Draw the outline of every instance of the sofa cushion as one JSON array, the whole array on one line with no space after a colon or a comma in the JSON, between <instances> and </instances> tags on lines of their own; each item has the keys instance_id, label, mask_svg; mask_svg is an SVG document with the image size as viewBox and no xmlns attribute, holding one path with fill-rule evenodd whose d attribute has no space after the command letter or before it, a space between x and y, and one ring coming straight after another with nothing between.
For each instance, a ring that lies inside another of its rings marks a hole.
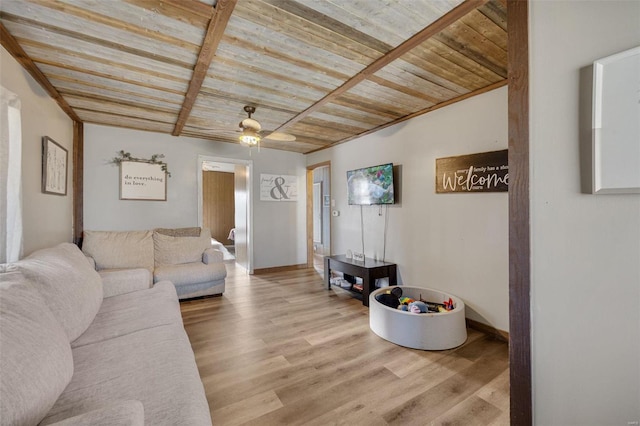
<instances>
[{"instance_id":1,"label":"sofa cushion","mask_svg":"<svg viewBox=\"0 0 640 426\"><path fill-rule=\"evenodd\" d=\"M199 283L192 283L176 286L176 289L179 299L182 300L200 297L216 295L223 295L225 288L225 282L223 279L218 281Z\"/></svg>"},{"instance_id":2,"label":"sofa cushion","mask_svg":"<svg viewBox=\"0 0 640 426\"><path fill-rule=\"evenodd\" d=\"M213 248L207 248L203 254L203 260L202 258L203 263L208 264L210 264L218 262L223 262L225 261L225 257L224 253L220 250Z\"/></svg>"},{"instance_id":3,"label":"sofa cushion","mask_svg":"<svg viewBox=\"0 0 640 426\"><path fill-rule=\"evenodd\" d=\"M175 288L171 282L160 282L150 289L128 293L104 299L101 308L89 328L77 339L72 344L73 348L99 342L132 333L141 330L167 324L182 324L182 318Z\"/></svg>"},{"instance_id":4,"label":"sofa cushion","mask_svg":"<svg viewBox=\"0 0 640 426\"><path fill-rule=\"evenodd\" d=\"M41 294L19 273L0 274L0 363L1 367L0 382L0 425L34 425L43 419L70 381L73 373L73 363L72 354L67 334L46 305Z\"/></svg>"},{"instance_id":5,"label":"sofa cushion","mask_svg":"<svg viewBox=\"0 0 640 426\"><path fill-rule=\"evenodd\" d=\"M84 231L82 250L85 254L95 259L97 270L108 269L145 268L152 272L154 267L154 251L152 231Z\"/></svg>"},{"instance_id":6,"label":"sofa cushion","mask_svg":"<svg viewBox=\"0 0 640 426\"><path fill-rule=\"evenodd\" d=\"M186 284L201 283L215 281L224 279L227 273L224 263L205 264L201 263L192 263L177 265L167 265L155 267L154 275L154 282L165 281L171 281L174 285L178 286Z\"/></svg>"},{"instance_id":7,"label":"sofa cushion","mask_svg":"<svg viewBox=\"0 0 640 426\"><path fill-rule=\"evenodd\" d=\"M84 426L88 425L95 426L144 426L144 408L141 402L136 400L131 400L117 403L66 419L55 423L54 426Z\"/></svg>"},{"instance_id":8,"label":"sofa cushion","mask_svg":"<svg viewBox=\"0 0 640 426\"><path fill-rule=\"evenodd\" d=\"M201 235L201 227L189 227L187 228L156 228L154 231L160 234L175 237L197 237Z\"/></svg>"},{"instance_id":9,"label":"sofa cushion","mask_svg":"<svg viewBox=\"0 0 640 426\"><path fill-rule=\"evenodd\" d=\"M15 263L20 271L29 279L33 281L36 288L43 296L49 308L65 330L70 341L74 340L84 332L93 320L100 307L103 297L102 281L98 273L93 269L77 246L69 243L64 243L54 247L36 251L25 259Z\"/></svg>"},{"instance_id":10,"label":"sofa cushion","mask_svg":"<svg viewBox=\"0 0 640 426\"><path fill-rule=\"evenodd\" d=\"M204 228L199 237L176 237L164 235L157 232L153 233L155 265L157 267L161 265L176 265L197 262L202 262L203 251L211 246L210 232Z\"/></svg>"},{"instance_id":11,"label":"sofa cushion","mask_svg":"<svg viewBox=\"0 0 640 426\"><path fill-rule=\"evenodd\" d=\"M136 268L132 269L105 269L98 272L103 282L103 297L108 298L113 296L150 288L153 282L151 273L148 269L142 268Z\"/></svg>"},{"instance_id":12,"label":"sofa cushion","mask_svg":"<svg viewBox=\"0 0 640 426\"><path fill-rule=\"evenodd\" d=\"M170 425L211 426L211 420L208 405L190 344L182 324L169 324L141 330L97 343L74 348L73 352L75 372L71 381L41 424L46 425L93 410L118 401L136 399L144 405L145 424L155 426Z\"/></svg>"}]
</instances>

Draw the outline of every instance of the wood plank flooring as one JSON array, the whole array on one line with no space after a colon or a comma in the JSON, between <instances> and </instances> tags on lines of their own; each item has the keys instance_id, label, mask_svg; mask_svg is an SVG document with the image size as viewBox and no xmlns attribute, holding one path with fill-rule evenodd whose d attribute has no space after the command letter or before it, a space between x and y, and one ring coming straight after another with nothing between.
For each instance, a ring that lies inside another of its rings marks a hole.
<instances>
[{"instance_id":1,"label":"wood plank flooring","mask_svg":"<svg viewBox=\"0 0 640 426\"><path fill-rule=\"evenodd\" d=\"M182 302L181 306L186 330L191 341L208 400L214 425L509 425L509 390L508 345L478 331L468 330L468 340L462 347L446 351L419 351L401 347L381 339L369 330L368 309L342 289L327 290L320 274L312 269L249 276L233 264L229 264L226 290L223 296Z\"/></svg>"}]
</instances>

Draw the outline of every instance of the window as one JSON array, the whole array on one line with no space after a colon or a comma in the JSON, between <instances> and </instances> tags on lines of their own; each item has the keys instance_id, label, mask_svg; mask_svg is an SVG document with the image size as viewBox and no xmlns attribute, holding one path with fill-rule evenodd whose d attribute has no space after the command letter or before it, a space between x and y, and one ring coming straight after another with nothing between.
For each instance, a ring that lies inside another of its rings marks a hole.
<instances>
[{"instance_id":1,"label":"window","mask_svg":"<svg viewBox=\"0 0 640 426\"><path fill-rule=\"evenodd\" d=\"M22 253L22 233L21 166L22 161L21 150L21 129L20 100L16 95L0 85L0 263L17 261Z\"/></svg>"}]
</instances>

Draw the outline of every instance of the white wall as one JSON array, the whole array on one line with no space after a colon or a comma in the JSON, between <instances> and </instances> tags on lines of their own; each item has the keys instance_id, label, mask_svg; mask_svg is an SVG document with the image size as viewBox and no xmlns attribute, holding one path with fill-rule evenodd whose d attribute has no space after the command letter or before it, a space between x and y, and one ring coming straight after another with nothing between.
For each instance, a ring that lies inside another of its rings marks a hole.
<instances>
[{"instance_id":1,"label":"white wall","mask_svg":"<svg viewBox=\"0 0 640 426\"><path fill-rule=\"evenodd\" d=\"M531 140L532 352L535 425L628 425L640 420L640 195L591 195L581 193L581 181L591 166L580 167L581 144L585 144L588 153L589 140L580 140L579 108L581 71L595 60L640 44L640 2L593 1L589 2L533 1L530 10L530 109ZM588 96L585 105L590 108Z\"/></svg>"},{"instance_id":2,"label":"white wall","mask_svg":"<svg viewBox=\"0 0 640 426\"><path fill-rule=\"evenodd\" d=\"M253 213L254 261L253 265L255 269L306 263L305 178L306 169L304 155L267 149L254 149L250 157L249 149L239 145L170 135L104 126L85 124L84 149L84 228L88 230L124 230L147 229L158 227L185 227L198 225L197 177L199 172L196 167L198 155L249 160L253 161ZM154 154L164 154L171 176L168 180L167 201L136 201L119 199L119 167L110 162L121 149L138 158L149 158ZM298 175L298 202L266 202L259 199L259 173Z\"/></svg>"},{"instance_id":3,"label":"white wall","mask_svg":"<svg viewBox=\"0 0 640 426\"><path fill-rule=\"evenodd\" d=\"M0 84L19 96L21 103L22 145L23 250L25 256L35 250L64 242L71 242L73 238L72 226L73 202L73 169L72 165L73 153L73 122L57 104L4 48L0 47ZM62 196L41 193L42 165L42 136L48 136L69 151L68 165L67 196Z\"/></svg>"},{"instance_id":4,"label":"white wall","mask_svg":"<svg viewBox=\"0 0 640 426\"><path fill-rule=\"evenodd\" d=\"M386 259L398 264L401 281L406 285L434 288L450 292L462 298L467 305L467 317L508 332L508 193L469 193L435 194L435 158L507 149L507 88L502 88L466 100L338 146L308 155L307 165L331 160L332 195L341 216L332 218L332 250L334 254L344 254L346 250L361 251L360 207L347 205L346 170L390 162L401 166L400 204L388 207ZM383 252L385 210L369 206L363 207L366 256L382 258Z\"/></svg>"}]
</instances>

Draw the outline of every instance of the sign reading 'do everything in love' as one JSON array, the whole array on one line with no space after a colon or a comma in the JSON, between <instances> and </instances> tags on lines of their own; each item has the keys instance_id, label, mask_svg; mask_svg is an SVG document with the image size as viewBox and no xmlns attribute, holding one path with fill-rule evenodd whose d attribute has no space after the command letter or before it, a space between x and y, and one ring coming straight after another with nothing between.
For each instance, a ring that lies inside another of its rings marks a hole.
<instances>
[{"instance_id":1,"label":"sign reading 'do everything in love'","mask_svg":"<svg viewBox=\"0 0 640 426\"><path fill-rule=\"evenodd\" d=\"M145 162L131 161L120 161L120 200L127 200L166 201L167 183L167 174L165 170L162 170L162 164L157 164Z\"/></svg>"},{"instance_id":2,"label":"sign reading 'do everything in love'","mask_svg":"<svg viewBox=\"0 0 640 426\"><path fill-rule=\"evenodd\" d=\"M503 192L508 191L508 150L495 151L461 156L436 159L436 193L467 192Z\"/></svg>"},{"instance_id":3,"label":"sign reading 'do everything in love'","mask_svg":"<svg viewBox=\"0 0 640 426\"><path fill-rule=\"evenodd\" d=\"M260 174L260 201L297 201L297 176L285 175Z\"/></svg>"}]
</instances>

